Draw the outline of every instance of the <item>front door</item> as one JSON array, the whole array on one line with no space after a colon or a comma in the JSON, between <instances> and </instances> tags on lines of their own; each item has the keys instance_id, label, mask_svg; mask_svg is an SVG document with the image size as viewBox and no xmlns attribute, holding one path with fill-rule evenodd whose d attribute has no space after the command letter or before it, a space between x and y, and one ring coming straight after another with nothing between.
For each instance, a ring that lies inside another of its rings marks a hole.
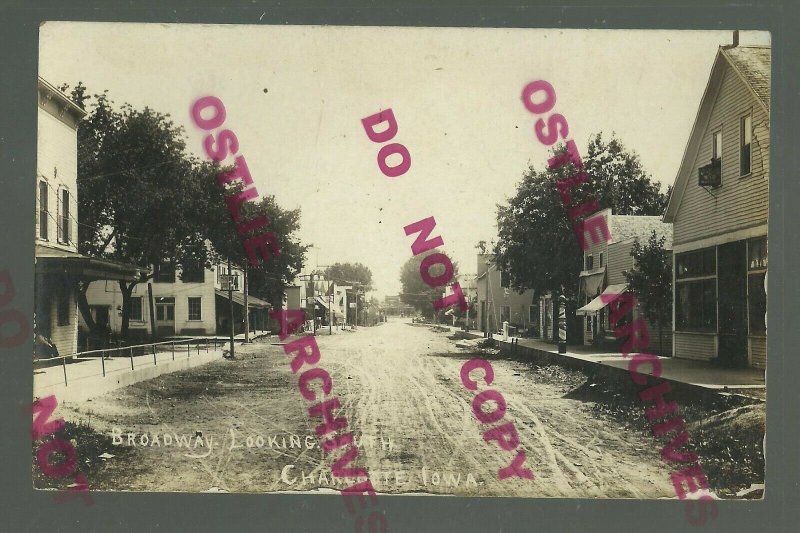
<instances>
[{"instance_id":1,"label":"front door","mask_svg":"<svg viewBox=\"0 0 800 533\"><path fill-rule=\"evenodd\" d=\"M158 337L167 336L171 336L175 335L175 307L174 298L170 297L160 297L155 299L156 329Z\"/></svg>"},{"instance_id":2,"label":"front door","mask_svg":"<svg viewBox=\"0 0 800 533\"><path fill-rule=\"evenodd\" d=\"M721 363L726 366L746 366L747 362L747 271L747 263L745 240L718 246L718 259L717 263L718 281L718 304L719 334L718 357Z\"/></svg>"}]
</instances>

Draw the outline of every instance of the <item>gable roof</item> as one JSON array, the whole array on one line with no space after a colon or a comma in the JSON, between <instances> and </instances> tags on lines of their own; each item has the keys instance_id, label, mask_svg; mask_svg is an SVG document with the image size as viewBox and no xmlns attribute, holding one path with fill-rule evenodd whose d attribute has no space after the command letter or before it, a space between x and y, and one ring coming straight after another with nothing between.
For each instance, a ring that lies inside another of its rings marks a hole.
<instances>
[{"instance_id":1,"label":"gable roof","mask_svg":"<svg viewBox=\"0 0 800 533\"><path fill-rule=\"evenodd\" d=\"M701 137L707 126L726 68L730 67L750 90L769 117L771 46L721 46L718 51L693 125L663 218L667 222L673 222L679 205L693 170L693 165L700 147Z\"/></svg>"},{"instance_id":2,"label":"gable roof","mask_svg":"<svg viewBox=\"0 0 800 533\"><path fill-rule=\"evenodd\" d=\"M768 112L770 101L770 80L771 48L767 46L739 46L723 48L720 50L734 69L754 93L759 101Z\"/></svg>"},{"instance_id":3,"label":"gable roof","mask_svg":"<svg viewBox=\"0 0 800 533\"><path fill-rule=\"evenodd\" d=\"M649 238L654 230L658 238L662 237L666 237L665 244L665 248L671 249L672 245L672 224L663 222L661 216L647 216L617 215L611 214L609 228L612 239L609 243L616 243L634 239L638 239L641 243L645 243Z\"/></svg>"}]
</instances>

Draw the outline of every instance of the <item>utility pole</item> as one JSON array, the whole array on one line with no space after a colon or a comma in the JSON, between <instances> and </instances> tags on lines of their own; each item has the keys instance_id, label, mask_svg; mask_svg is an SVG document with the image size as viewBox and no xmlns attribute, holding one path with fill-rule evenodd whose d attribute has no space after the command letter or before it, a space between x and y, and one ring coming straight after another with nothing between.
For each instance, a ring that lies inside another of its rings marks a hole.
<instances>
[{"instance_id":1,"label":"utility pole","mask_svg":"<svg viewBox=\"0 0 800 533\"><path fill-rule=\"evenodd\" d=\"M317 326L316 322L315 303L316 295L314 281L314 272L312 271L309 278L308 284L306 287L306 313L311 316L312 324L312 334L316 333Z\"/></svg>"},{"instance_id":2,"label":"utility pole","mask_svg":"<svg viewBox=\"0 0 800 533\"><path fill-rule=\"evenodd\" d=\"M248 296L248 267L246 262L243 271L243 293L244 311L245 329L245 333L244 342L249 344L249 319Z\"/></svg>"},{"instance_id":3,"label":"utility pole","mask_svg":"<svg viewBox=\"0 0 800 533\"><path fill-rule=\"evenodd\" d=\"M147 287L148 291L148 303L149 311L151 326L151 333L152 341L154 344L157 340L157 331L155 319L154 304L154 299L152 289L152 283L148 281Z\"/></svg>"},{"instance_id":4,"label":"utility pole","mask_svg":"<svg viewBox=\"0 0 800 533\"><path fill-rule=\"evenodd\" d=\"M231 267L231 261L229 257L227 262L228 278L228 295L229 301L230 323L230 343L229 356L232 360L234 357L234 335L235 331L234 316L234 309L232 293L233 293L232 281L233 279Z\"/></svg>"}]
</instances>

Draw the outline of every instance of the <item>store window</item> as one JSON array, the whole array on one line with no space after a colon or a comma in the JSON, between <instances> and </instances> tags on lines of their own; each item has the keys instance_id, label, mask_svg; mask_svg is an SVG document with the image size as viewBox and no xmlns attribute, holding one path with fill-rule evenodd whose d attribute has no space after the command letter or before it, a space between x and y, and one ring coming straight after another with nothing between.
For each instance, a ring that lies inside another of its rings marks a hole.
<instances>
[{"instance_id":1,"label":"store window","mask_svg":"<svg viewBox=\"0 0 800 533\"><path fill-rule=\"evenodd\" d=\"M711 276L716 276L716 251L714 247L704 249L680 254L676 255L676 279L684 279Z\"/></svg>"},{"instance_id":2,"label":"store window","mask_svg":"<svg viewBox=\"0 0 800 533\"><path fill-rule=\"evenodd\" d=\"M716 293L716 278L710 278L701 280L682 282L676 284L676 330L682 331L715 332L717 324Z\"/></svg>"},{"instance_id":3,"label":"store window","mask_svg":"<svg viewBox=\"0 0 800 533\"><path fill-rule=\"evenodd\" d=\"M767 249L767 236L748 240L748 299L749 333L753 335L766 335L766 323L765 319L767 300L765 289L765 277L768 264Z\"/></svg>"}]
</instances>

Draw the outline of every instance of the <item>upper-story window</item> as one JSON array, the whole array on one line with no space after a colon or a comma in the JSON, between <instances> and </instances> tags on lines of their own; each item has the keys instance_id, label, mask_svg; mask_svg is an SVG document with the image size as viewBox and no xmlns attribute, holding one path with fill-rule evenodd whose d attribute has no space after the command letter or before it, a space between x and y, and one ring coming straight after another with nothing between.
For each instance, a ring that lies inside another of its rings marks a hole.
<instances>
[{"instance_id":1,"label":"upper-story window","mask_svg":"<svg viewBox=\"0 0 800 533\"><path fill-rule=\"evenodd\" d=\"M601 268L604 266L604 256L603 252L600 252L599 255L599 263L598 267Z\"/></svg>"},{"instance_id":2,"label":"upper-story window","mask_svg":"<svg viewBox=\"0 0 800 533\"><path fill-rule=\"evenodd\" d=\"M181 267L181 278L182 282L187 283L193 282L194 283L201 283L205 281L205 266L202 261L186 260Z\"/></svg>"},{"instance_id":3,"label":"upper-story window","mask_svg":"<svg viewBox=\"0 0 800 533\"><path fill-rule=\"evenodd\" d=\"M70 207L70 194L68 189L64 188L60 190L59 206L58 227L58 241L63 244L71 244L71 230Z\"/></svg>"},{"instance_id":4,"label":"upper-story window","mask_svg":"<svg viewBox=\"0 0 800 533\"><path fill-rule=\"evenodd\" d=\"M590 270L594 268L594 259L592 254L587 254L585 260L585 270Z\"/></svg>"},{"instance_id":5,"label":"upper-story window","mask_svg":"<svg viewBox=\"0 0 800 533\"><path fill-rule=\"evenodd\" d=\"M502 288L509 288L510 286L510 276L507 272L503 271L501 271L501 275L500 282Z\"/></svg>"},{"instance_id":6,"label":"upper-story window","mask_svg":"<svg viewBox=\"0 0 800 533\"><path fill-rule=\"evenodd\" d=\"M722 152L722 130L712 133L712 160L716 161L721 160Z\"/></svg>"},{"instance_id":7,"label":"upper-story window","mask_svg":"<svg viewBox=\"0 0 800 533\"><path fill-rule=\"evenodd\" d=\"M740 176L744 176L751 173L751 153L752 131L752 114L744 115L740 120Z\"/></svg>"},{"instance_id":8,"label":"upper-story window","mask_svg":"<svg viewBox=\"0 0 800 533\"><path fill-rule=\"evenodd\" d=\"M175 283L176 276L175 275L175 267L173 263L163 263L154 265L154 272L153 281L156 283Z\"/></svg>"},{"instance_id":9,"label":"upper-story window","mask_svg":"<svg viewBox=\"0 0 800 533\"><path fill-rule=\"evenodd\" d=\"M49 209L48 202L49 198L48 185L46 181L39 181L39 237L42 239L47 240L49 227L48 228Z\"/></svg>"}]
</instances>

